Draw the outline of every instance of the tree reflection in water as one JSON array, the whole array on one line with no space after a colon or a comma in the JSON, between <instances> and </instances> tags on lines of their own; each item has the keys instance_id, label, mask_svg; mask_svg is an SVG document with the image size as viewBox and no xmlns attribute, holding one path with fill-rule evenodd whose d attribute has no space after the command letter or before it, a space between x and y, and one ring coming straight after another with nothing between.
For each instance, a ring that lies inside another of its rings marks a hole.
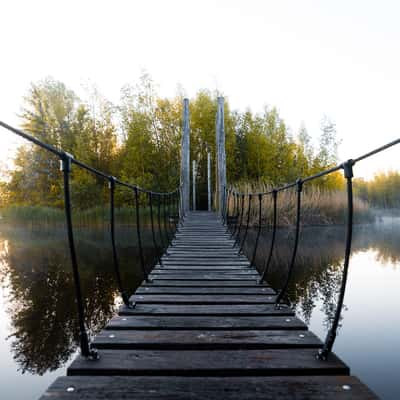
<instances>
[{"instance_id":1,"label":"tree reflection in water","mask_svg":"<svg viewBox=\"0 0 400 400\"><path fill-rule=\"evenodd\" d=\"M9 337L14 358L21 371L40 375L58 368L64 364L76 350L78 345L78 326L74 286L69 254L64 232L44 232L32 231L14 230L3 231L0 235L0 277L2 284L6 285L7 301L7 311L10 316L12 332ZM114 312L119 300L115 279L108 236L94 231L79 234L77 238L77 247L80 275L85 307L86 323L89 330L92 334L101 329ZM120 254L123 278L130 290L134 290L142 280L136 262L137 248L126 243L120 249Z\"/></svg>"},{"instance_id":2,"label":"tree reflection in water","mask_svg":"<svg viewBox=\"0 0 400 400\"><path fill-rule=\"evenodd\" d=\"M303 227L301 232L298 252L292 279L288 291L289 298L296 307L297 311L308 324L312 313L317 303L321 303L324 316L324 324L327 329L335 311L339 288L341 283L345 243L345 226L331 226L329 227ZM400 249L398 245L400 238L399 219L390 219L381 223L364 225L355 225L354 230L352 249L353 253L370 250L375 252L377 261L395 263L400 261ZM294 231L286 229L278 229L275 249L267 280L274 288L280 288L286 277L293 247ZM265 229L261 237L256 262L257 267L261 269L268 255L271 236L270 230ZM256 231L249 233L246 250L247 256L252 254L254 239Z\"/></svg>"},{"instance_id":3,"label":"tree reflection in water","mask_svg":"<svg viewBox=\"0 0 400 400\"><path fill-rule=\"evenodd\" d=\"M8 309L12 331L10 337L14 358L22 371L40 375L56 369L65 364L78 347L78 327L74 288L69 255L64 231L26 231L22 229L2 229L0 235L0 280L6 288ZM302 231L299 250L293 278L289 290L290 299L296 305L298 313L308 322L315 305L322 302L325 319L323 324L327 325L334 312L341 278L344 249L344 227L305 227ZM101 329L114 312L119 298L116 287L108 233L92 230L77 233L77 246L82 285L85 301L87 324L92 334ZM353 252L374 249L379 260L396 262L400 260L400 235L399 224L382 223L377 225L355 226ZM142 281L133 234L122 230L118 236L119 251L123 279L131 293ZM291 255L293 232L279 229L276 248L268 280L275 287L279 288L284 280ZM270 236L266 229L260 241L257 263L259 269L268 254ZM149 234L147 233L145 256L149 263L155 257ZM249 232L248 246L244 249L248 255L252 254L255 232Z\"/></svg>"}]
</instances>

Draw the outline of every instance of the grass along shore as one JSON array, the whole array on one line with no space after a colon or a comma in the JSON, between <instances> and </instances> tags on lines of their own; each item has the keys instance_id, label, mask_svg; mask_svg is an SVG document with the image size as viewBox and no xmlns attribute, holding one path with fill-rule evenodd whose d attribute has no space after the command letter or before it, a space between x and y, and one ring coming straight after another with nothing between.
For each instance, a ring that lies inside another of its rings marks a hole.
<instances>
[{"instance_id":1,"label":"grass along shore","mask_svg":"<svg viewBox=\"0 0 400 400\"><path fill-rule=\"evenodd\" d=\"M15 205L10 207L0 209L0 224L30 225L39 227L52 226L61 226L65 225L65 213L63 209L41 206L31 206L23 205L19 206ZM110 224L110 211L108 207L103 207L99 206L85 210L72 210L72 215L74 227L80 228L89 227L101 227ZM115 218L118 225L123 225L127 226L136 224L136 213L134 208L128 207L115 208ZM144 207L140 209L140 222L146 225L150 224L150 209ZM157 223L157 208L153 208L154 218L154 222ZM161 210L161 222L163 223L163 215Z\"/></svg>"},{"instance_id":2,"label":"grass along shore","mask_svg":"<svg viewBox=\"0 0 400 400\"><path fill-rule=\"evenodd\" d=\"M342 191L323 191L313 187L304 188L302 197L301 220L302 225L340 225L345 223L347 210L347 194ZM14 205L0 210L0 223L29 224L37 226L56 225L63 225L65 221L64 209L41 206ZM102 226L109 224L110 218L108 207L99 206L85 210L72 210L74 226L79 227ZM295 224L296 212L296 193L295 188L278 193L278 226L290 226ZM370 207L368 203L354 196L354 223L370 223L374 222L378 212ZM136 213L134 207L115 208L115 216L117 224L128 225L135 224ZM273 215L272 196L264 195L262 202L262 218L263 224L271 224ZM253 195L250 219L251 225L258 225L258 197ZM140 207L141 223L150 224L150 211L148 207ZM268 191L266 187L252 188L248 185L239 189L244 192ZM244 207L245 213L243 222L247 217L248 202L246 198ZM154 222L157 223L157 208L154 206ZM229 209L232 215L233 207L233 200L231 197ZM161 219L164 217L161 210Z\"/></svg>"},{"instance_id":3,"label":"grass along shore","mask_svg":"<svg viewBox=\"0 0 400 400\"><path fill-rule=\"evenodd\" d=\"M340 191L324 191L314 187L308 187L303 190L301 206L301 225L340 225L346 223L347 207L347 196L346 192ZM277 222L278 226L290 226L295 224L296 214L297 193L295 188L278 193L277 208ZM364 201L357 197L354 197L354 223L371 223L375 221L375 213L371 207ZM273 216L273 206L272 195L264 195L262 199L262 224L272 224ZM252 200L250 218L250 224L254 226L258 224L258 196L253 196ZM240 191L246 193L266 192L271 189L264 186L252 187L247 185L240 188ZM244 216L243 221L247 221L248 199L247 197L244 206ZM229 206L232 214L233 206L233 200L231 197Z\"/></svg>"}]
</instances>

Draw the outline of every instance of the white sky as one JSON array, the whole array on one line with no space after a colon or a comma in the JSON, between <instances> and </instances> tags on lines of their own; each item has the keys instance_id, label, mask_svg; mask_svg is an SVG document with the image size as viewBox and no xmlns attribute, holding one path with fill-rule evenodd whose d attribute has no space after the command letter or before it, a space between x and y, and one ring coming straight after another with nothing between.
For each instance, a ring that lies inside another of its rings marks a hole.
<instances>
[{"instance_id":1,"label":"white sky","mask_svg":"<svg viewBox=\"0 0 400 400\"><path fill-rule=\"evenodd\" d=\"M336 122L339 136L342 140L340 159L353 157L400 136L398 114L400 91L400 1L335 0L191 1L117 1L39 1L3 0L0 4L0 119L13 125L19 125L17 114L30 83L51 75L79 93L81 85L89 80L96 83L106 97L117 103L121 86L135 81L145 68L160 86L160 95L173 97L179 82L190 97L202 88L219 89L228 97L233 108L261 111L265 104L277 106L283 118L295 132L303 121L312 137L317 137L321 119L325 113ZM395 148L355 168L356 175L367 177L382 169L399 169L400 148ZM13 152L9 134L0 130L0 162L6 162Z\"/></svg>"}]
</instances>

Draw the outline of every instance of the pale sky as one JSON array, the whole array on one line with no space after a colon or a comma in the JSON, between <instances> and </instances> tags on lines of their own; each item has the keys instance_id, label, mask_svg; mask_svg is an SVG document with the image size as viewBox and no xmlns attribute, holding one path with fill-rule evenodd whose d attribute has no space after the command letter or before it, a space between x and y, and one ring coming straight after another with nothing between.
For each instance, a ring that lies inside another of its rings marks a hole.
<instances>
[{"instance_id":1,"label":"pale sky","mask_svg":"<svg viewBox=\"0 0 400 400\"><path fill-rule=\"evenodd\" d=\"M341 160L354 157L400 136L399 109L400 93L400 1L335 0L191 1L127 1L70 1L33 1L3 0L0 4L1 21L0 28L0 119L18 127L18 113L30 83L50 75L64 83L79 94L83 84L90 80L113 102L117 102L122 84L135 82L145 68L158 84L162 96L174 96L178 84L182 85L190 98L201 88L218 89L228 97L232 108L262 111L264 105L274 105L295 133L304 122L311 136L318 137L321 118L326 114L337 123L338 137L343 140L339 150ZM355 167L356 176L371 177L374 172L385 169L400 169L400 146ZM0 129L0 164L12 155L12 142L8 133Z\"/></svg>"}]
</instances>

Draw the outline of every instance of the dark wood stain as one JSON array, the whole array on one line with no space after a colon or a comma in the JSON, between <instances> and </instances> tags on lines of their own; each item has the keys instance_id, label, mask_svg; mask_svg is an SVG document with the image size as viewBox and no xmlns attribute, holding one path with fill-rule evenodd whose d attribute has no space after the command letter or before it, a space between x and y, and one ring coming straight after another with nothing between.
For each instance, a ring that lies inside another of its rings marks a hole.
<instances>
[{"instance_id":1,"label":"dark wood stain","mask_svg":"<svg viewBox=\"0 0 400 400\"><path fill-rule=\"evenodd\" d=\"M275 308L276 291L267 284L258 284L259 275L243 255L238 255L232 239L214 213L198 212L189 214L160 264L150 274L151 282L143 282L131 299L136 303L134 308L121 307L118 313L94 339L93 346L99 349L100 359L92 362L78 355L68 369L66 377L57 378L41 399L116 399L139 398L144 400L183 399L332 399L373 399L377 398L364 384L350 374L348 366L333 353L326 362L318 360L316 354L322 343L293 312L289 307Z\"/></svg>"}]
</instances>

